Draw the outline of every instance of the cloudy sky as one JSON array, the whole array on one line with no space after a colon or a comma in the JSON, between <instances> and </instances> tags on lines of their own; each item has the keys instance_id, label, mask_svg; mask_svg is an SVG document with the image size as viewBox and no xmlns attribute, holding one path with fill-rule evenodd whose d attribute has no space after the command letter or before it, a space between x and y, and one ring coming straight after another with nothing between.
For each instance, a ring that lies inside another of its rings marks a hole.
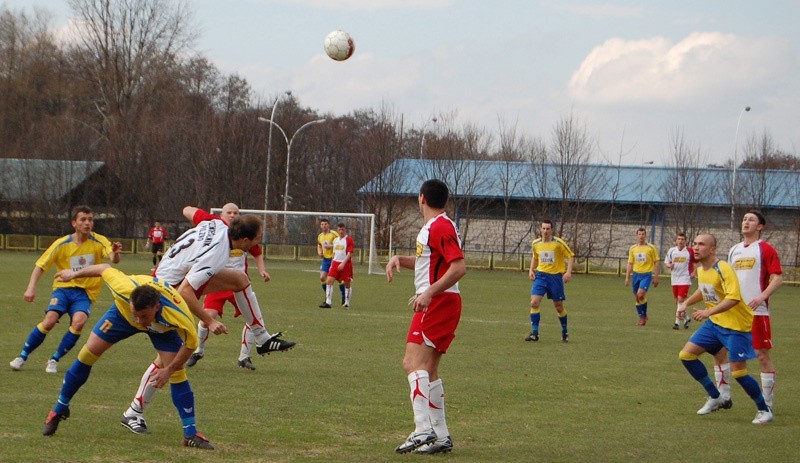
<instances>
[{"instance_id":1,"label":"cloudy sky","mask_svg":"<svg viewBox=\"0 0 800 463\"><path fill-rule=\"evenodd\" d=\"M692 0L655 1L487 0L191 0L200 36L195 48L225 72L244 76L258 95L269 100L289 89L302 105L337 115L388 105L404 115L405 124L435 130L431 118L454 114L456 124L472 123L496 134L502 124L532 136L548 138L556 121L573 113L597 141L597 161L668 164L670 134L680 131L708 163L722 163L732 158L735 144L740 157L748 138L768 133L782 150L800 156L800 36L797 32L800 1ZM324 55L321 42L334 28L349 31L356 43L356 54L346 62L334 62ZM53 27L67 27L70 12L66 0L5 0L6 7L30 11L35 5L54 12Z\"/></svg>"}]
</instances>

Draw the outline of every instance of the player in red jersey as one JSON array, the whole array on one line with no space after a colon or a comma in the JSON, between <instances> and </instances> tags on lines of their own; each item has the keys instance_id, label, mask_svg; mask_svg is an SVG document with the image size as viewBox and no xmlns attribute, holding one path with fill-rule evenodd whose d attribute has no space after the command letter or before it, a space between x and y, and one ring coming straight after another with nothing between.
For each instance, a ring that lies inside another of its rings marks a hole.
<instances>
[{"instance_id":1,"label":"player in red jersey","mask_svg":"<svg viewBox=\"0 0 800 463\"><path fill-rule=\"evenodd\" d=\"M783 280L781 264L776 250L767 242L761 239L761 233L766 224L765 218L759 211L748 211L743 218L741 228L743 241L733 246L729 252L728 261L733 268L739 280L743 299L754 312L752 331L752 342L758 358L761 371L760 375L762 392L768 406L773 410L773 394L776 379L775 368L770 356L772 346L769 298L782 284ZM730 384L731 370L726 355L724 350L715 356L715 379L721 394L726 399L730 399Z\"/></svg>"},{"instance_id":2,"label":"player in red jersey","mask_svg":"<svg viewBox=\"0 0 800 463\"><path fill-rule=\"evenodd\" d=\"M410 395L414 417L415 429L402 444L395 449L398 453L414 452L425 454L450 452L454 447L445 421L445 408L443 386L438 373L438 369L442 356L447 350L454 337L460 318L462 307L458 281L467 273L459 235L455 224L444 211L448 198L448 186L440 180L431 179L423 183L418 196L418 203L425 223L416 239L416 256L393 256L386 266L387 281L392 282L394 271L399 271L401 267L415 270L415 293L410 302L413 307L414 314L409 328L403 364L411 390Z\"/></svg>"},{"instance_id":3,"label":"player in red jersey","mask_svg":"<svg viewBox=\"0 0 800 463\"><path fill-rule=\"evenodd\" d=\"M333 291L333 284L337 281L345 286L345 292L342 305L349 310L351 300L353 271L352 259L352 255L354 251L354 241L347 231L345 223L337 223L337 230L338 237L333 240L333 256L326 283L326 301L320 308L330 308L332 303Z\"/></svg>"},{"instance_id":4,"label":"player in red jersey","mask_svg":"<svg viewBox=\"0 0 800 463\"><path fill-rule=\"evenodd\" d=\"M157 266L161 259L163 254L164 244L168 237L167 230L162 227L160 221L155 221L153 226L148 233L148 240L153 257L152 261L153 263L153 268Z\"/></svg>"}]
</instances>

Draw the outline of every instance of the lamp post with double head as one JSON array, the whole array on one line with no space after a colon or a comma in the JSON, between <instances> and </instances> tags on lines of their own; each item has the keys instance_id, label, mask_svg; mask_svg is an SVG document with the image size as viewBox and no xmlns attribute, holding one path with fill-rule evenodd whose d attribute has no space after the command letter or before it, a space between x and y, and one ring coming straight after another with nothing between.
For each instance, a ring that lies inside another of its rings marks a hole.
<instances>
[{"instance_id":1,"label":"lamp post with double head","mask_svg":"<svg viewBox=\"0 0 800 463\"><path fill-rule=\"evenodd\" d=\"M292 135L291 137L288 137L285 131L276 122L259 116L258 120L272 125L279 130L285 141L287 146L286 175L286 179L284 195L284 211L288 210L289 195L288 192L289 190L291 151L292 144L297 134L310 125L323 123L327 119L319 119L308 122L299 127Z\"/></svg>"},{"instance_id":2,"label":"lamp post with double head","mask_svg":"<svg viewBox=\"0 0 800 463\"><path fill-rule=\"evenodd\" d=\"M731 218L730 216L731 224L731 232L735 235L736 232L734 227L735 223L736 188L737 176L737 167L738 161L737 157L738 141L739 128L743 114L751 110L751 106L745 106L740 112L737 122L734 143L731 188Z\"/></svg>"}]
</instances>

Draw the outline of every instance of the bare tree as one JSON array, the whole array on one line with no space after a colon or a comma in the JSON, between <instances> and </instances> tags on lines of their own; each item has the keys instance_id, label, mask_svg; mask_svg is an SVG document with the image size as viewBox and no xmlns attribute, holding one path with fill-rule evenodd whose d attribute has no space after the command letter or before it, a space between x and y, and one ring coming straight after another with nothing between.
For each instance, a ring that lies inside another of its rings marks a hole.
<instances>
[{"instance_id":1,"label":"bare tree","mask_svg":"<svg viewBox=\"0 0 800 463\"><path fill-rule=\"evenodd\" d=\"M501 251L504 255L507 251L507 233L512 201L524 191L530 183L529 172L521 162L525 154L526 139L518 135L516 123L512 126L506 126L501 120L499 130L499 139L500 143L496 166L497 170L494 176L495 184L501 195L503 210L503 215L501 239Z\"/></svg>"},{"instance_id":2,"label":"bare tree","mask_svg":"<svg viewBox=\"0 0 800 463\"><path fill-rule=\"evenodd\" d=\"M670 163L673 168L669 173L663 185L658 189L663 201L669 204L667 210L668 222L673 225L675 233L684 232L690 237L695 236L699 229L705 222L701 219L704 212L704 203L715 186L715 180L703 168L707 162L707 156L702 153L699 147L695 147L687 141L682 129L676 128L669 135L669 145Z\"/></svg>"},{"instance_id":3,"label":"bare tree","mask_svg":"<svg viewBox=\"0 0 800 463\"><path fill-rule=\"evenodd\" d=\"M581 254L585 251L583 247L584 243L578 242L579 227L585 215L588 204L587 200L596 193L599 186L596 177L597 171L589 168L589 162L593 155L593 144L585 126L578 121L574 114L570 114L556 123L552 130L552 138L548 158L552 164L553 184L547 186L554 189L559 195L558 213L559 225L557 234L569 242L577 255ZM567 223L571 224L568 231L565 227Z\"/></svg>"}]
</instances>

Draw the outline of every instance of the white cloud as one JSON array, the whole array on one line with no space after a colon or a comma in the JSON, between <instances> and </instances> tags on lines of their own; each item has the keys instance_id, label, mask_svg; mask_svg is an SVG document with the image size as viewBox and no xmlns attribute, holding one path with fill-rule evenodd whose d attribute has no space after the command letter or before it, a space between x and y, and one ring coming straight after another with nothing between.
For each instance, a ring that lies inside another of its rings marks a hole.
<instances>
[{"instance_id":1,"label":"white cloud","mask_svg":"<svg viewBox=\"0 0 800 463\"><path fill-rule=\"evenodd\" d=\"M715 32L695 32L676 43L662 37L639 40L609 39L592 50L572 76L569 85L569 92L576 101L600 103L620 103L666 101L689 98L702 95L706 97L761 85L784 71L788 62L795 61L789 44L784 40L771 37L753 38Z\"/></svg>"}]
</instances>

